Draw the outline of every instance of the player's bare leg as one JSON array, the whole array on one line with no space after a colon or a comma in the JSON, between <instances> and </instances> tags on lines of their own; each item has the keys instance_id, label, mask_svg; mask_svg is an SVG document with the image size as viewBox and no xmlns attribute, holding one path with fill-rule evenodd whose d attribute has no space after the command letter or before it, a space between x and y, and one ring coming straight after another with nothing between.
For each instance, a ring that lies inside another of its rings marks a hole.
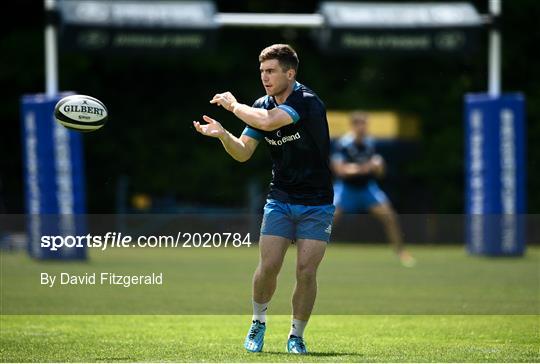
<instances>
[{"instance_id":1,"label":"player's bare leg","mask_svg":"<svg viewBox=\"0 0 540 364\"><path fill-rule=\"evenodd\" d=\"M259 264L253 276L253 301L263 303L269 302L275 291L277 284L277 277L282 266L285 254L292 240L281 237L268 235L261 235L259 246L260 257Z\"/></svg>"},{"instance_id":2,"label":"player's bare leg","mask_svg":"<svg viewBox=\"0 0 540 364\"><path fill-rule=\"evenodd\" d=\"M383 204L378 204L370 207L369 212L375 216L383 225L386 234L392 248L397 252L403 249L404 247L401 231L399 224L397 220L396 214L392 207L389 204L385 203Z\"/></svg>"},{"instance_id":3,"label":"player's bare leg","mask_svg":"<svg viewBox=\"0 0 540 364\"><path fill-rule=\"evenodd\" d=\"M292 300L293 310L293 317L297 319L305 321L309 320L314 304L317 292L317 286L316 275L318 267L325 253L327 243L319 240L303 239L297 240L297 250L296 285Z\"/></svg>"},{"instance_id":4,"label":"player's bare leg","mask_svg":"<svg viewBox=\"0 0 540 364\"><path fill-rule=\"evenodd\" d=\"M409 267L415 265L415 260L405 248L402 236L402 231L396 213L390 204L386 203L382 203L371 207L369 210L383 225L386 234L391 246L398 256L403 265Z\"/></svg>"},{"instance_id":5,"label":"player's bare leg","mask_svg":"<svg viewBox=\"0 0 540 364\"><path fill-rule=\"evenodd\" d=\"M260 255L259 264L253 276L253 314L252 323L245 340L244 347L251 352L259 352L263 349L266 326L266 312L270 301L275 291L277 283L277 277L281 268L285 254L291 242L290 240L282 237L266 235L261 235L259 246L259 251Z\"/></svg>"},{"instance_id":6,"label":"player's bare leg","mask_svg":"<svg viewBox=\"0 0 540 364\"><path fill-rule=\"evenodd\" d=\"M306 239L299 239L297 243L298 251L297 256L296 279L296 285L292 300L293 310L293 317L299 320L308 321L313 308L317 292L317 286L316 275L319 264L324 256L327 243L322 241Z\"/></svg>"},{"instance_id":7,"label":"player's bare leg","mask_svg":"<svg viewBox=\"0 0 540 364\"><path fill-rule=\"evenodd\" d=\"M303 332L312 312L317 292L317 286L316 275L318 267L325 253L327 243L323 241L307 239L299 239L297 242L297 249L296 286L293 295L292 303L293 309L293 320L289 334L288 349L289 352L302 354L307 352L304 345L303 338Z\"/></svg>"}]
</instances>

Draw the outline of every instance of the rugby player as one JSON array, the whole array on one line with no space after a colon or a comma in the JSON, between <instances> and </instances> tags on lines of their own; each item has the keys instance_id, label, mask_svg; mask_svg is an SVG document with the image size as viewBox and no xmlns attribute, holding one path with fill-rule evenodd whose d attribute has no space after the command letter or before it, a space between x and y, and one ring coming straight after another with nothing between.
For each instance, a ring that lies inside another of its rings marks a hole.
<instances>
[{"instance_id":1,"label":"rugby player","mask_svg":"<svg viewBox=\"0 0 540 364\"><path fill-rule=\"evenodd\" d=\"M314 92L304 85L296 81L299 61L296 53L290 45L274 44L262 50L259 56L261 81L267 94L259 99L251 106L239 103L231 92L217 93L210 102L226 109L246 124L242 135L237 137L228 132L219 122L207 116L203 116L204 124L194 120L195 129L203 135L219 138L224 148L235 160L242 162L249 160L260 142L267 144L273 161L272 176L264 212L259 243L260 257L258 266L253 277L253 313L251 325L243 346L250 352L258 352L263 349L266 326L266 315L269 304L276 288L277 277L290 242L296 242L297 250L296 283L292 300L292 320L287 342L287 351L296 354L307 354L303 333L313 309L317 291L316 273L325 253L326 246L330 237L334 212L332 178L329 163L329 135L325 105Z\"/></svg>"},{"instance_id":2,"label":"rugby player","mask_svg":"<svg viewBox=\"0 0 540 364\"><path fill-rule=\"evenodd\" d=\"M368 114L363 112L353 112L351 116L351 132L338 139L333 150L331 158L331 166L336 178L334 185L335 198L334 203L336 207L334 223L338 222L343 213L356 214L368 212L375 216L383 225L387 236L394 251L403 265L407 267L415 266L415 260L409 252L405 249L397 216L386 194L382 191L377 183L377 178L381 178L385 171L385 164L383 159L380 155L376 154L373 139L367 136L368 126Z\"/></svg>"}]
</instances>

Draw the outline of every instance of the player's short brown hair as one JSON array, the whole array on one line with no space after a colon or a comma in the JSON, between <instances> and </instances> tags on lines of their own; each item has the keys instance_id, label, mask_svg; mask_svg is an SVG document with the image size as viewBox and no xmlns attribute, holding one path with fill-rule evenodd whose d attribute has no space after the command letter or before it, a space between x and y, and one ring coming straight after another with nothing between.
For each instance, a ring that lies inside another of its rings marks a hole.
<instances>
[{"instance_id":1,"label":"player's short brown hair","mask_svg":"<svg viewBox=\"0 0 540 364\"><path fill-rule=\"evenodd\" d=\"M289 45L285 44L274 44L262 50L259 56L259 62L263 62L267 60L276 59L279 63L283 70L286 71L292 68L297 72L298 70L299 60L297 54L293 48Z\"/></svg>"}]
</instances>

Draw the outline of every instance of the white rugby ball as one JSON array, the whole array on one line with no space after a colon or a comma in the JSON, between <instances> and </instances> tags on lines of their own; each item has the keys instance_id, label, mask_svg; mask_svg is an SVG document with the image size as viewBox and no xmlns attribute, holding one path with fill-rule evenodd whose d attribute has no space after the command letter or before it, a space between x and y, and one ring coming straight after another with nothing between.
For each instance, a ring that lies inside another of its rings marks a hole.
<instances>
[{"instance_id":1,"label":"white rugby ball","mask_svg":"<svg viewBox=\"0 0 540 364\"><path fill-rule=\"evenodd\" d=\"M103 103L97 99L86 95L72 95L62 98L56 105L54 111L55 119L63 126L70 129L82 132L89 132L94 131L102 127L108 119L108 113L107 109Z\"/></svg>"}]
</instances>

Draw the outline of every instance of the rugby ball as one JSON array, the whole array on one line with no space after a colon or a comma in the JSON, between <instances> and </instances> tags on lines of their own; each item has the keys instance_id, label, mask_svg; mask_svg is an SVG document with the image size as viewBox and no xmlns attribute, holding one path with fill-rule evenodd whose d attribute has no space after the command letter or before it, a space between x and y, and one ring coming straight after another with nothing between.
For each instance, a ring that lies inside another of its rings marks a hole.
<instances>
[{"instance_id":1,"label":"rugby ball","mask_svg":"<svg viewBox=\"0 0 540 364\"><path fill-rule=\"evenodd\" d=\"M108 119L108 113L107 109L103 103L97 99L86 95L72 95L63 98L57 103L54 110L54 114L56 121L65 127L74 130L82 132L89 132L94 131L102 127Z\"/></svg>"}]
</instances>

